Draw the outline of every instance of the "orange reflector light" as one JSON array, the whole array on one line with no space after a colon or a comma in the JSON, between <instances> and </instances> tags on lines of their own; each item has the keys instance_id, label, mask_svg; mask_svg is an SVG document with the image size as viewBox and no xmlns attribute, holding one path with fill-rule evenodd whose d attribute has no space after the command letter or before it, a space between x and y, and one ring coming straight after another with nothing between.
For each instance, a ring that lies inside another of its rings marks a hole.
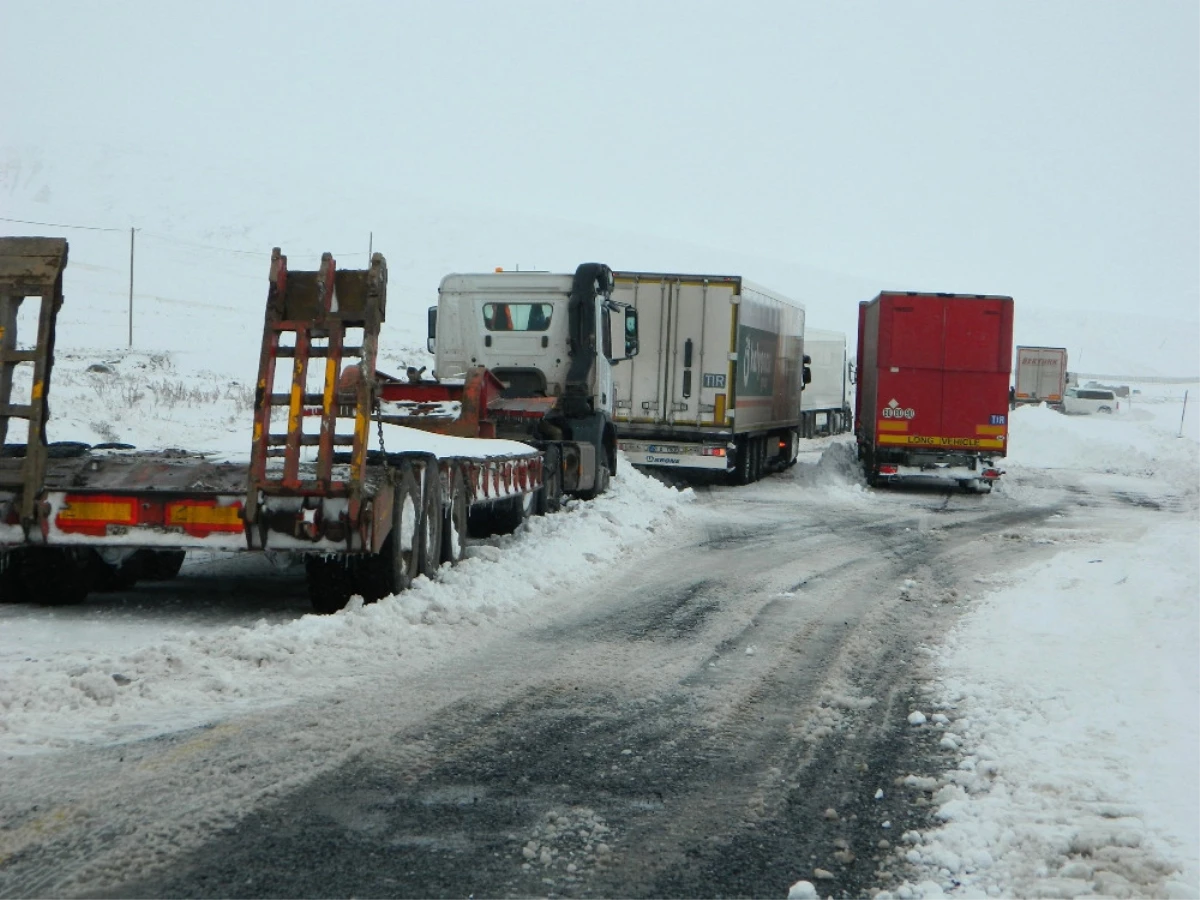
<instances>
[{"instance_id":1,"label":"orange reflector light","mask_svg":"<svg viewBox=\"0 0 1200 900\"><path fill-rule=\"evenodd\" d=\"M61 531L99 535L105 534L108 525L117 525L128 526L136 523L136 501L132 498L103 495L68 495L64 499L64 503L56 515L55 524Z\"/></svg>"},{"instance_id":2,"label":"orange reflector light","mask_svg":"<svg viewBox=\"0 0 1200 900\"><path fill-rule=\"evenodd\" d=\"M214 532L239 532L243 530L241 502L223 506L213 501L181 500L167 503L165 520L168 526L180 527L187 533L199 536Z\"/></svg>"}]
</instances>

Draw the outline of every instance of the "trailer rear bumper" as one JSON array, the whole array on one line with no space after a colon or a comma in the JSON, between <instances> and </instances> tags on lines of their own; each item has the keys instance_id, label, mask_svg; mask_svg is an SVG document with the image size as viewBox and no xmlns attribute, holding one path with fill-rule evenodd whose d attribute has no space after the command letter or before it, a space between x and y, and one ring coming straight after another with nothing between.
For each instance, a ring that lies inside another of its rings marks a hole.
<instances>
[{"instance_id":1,"label":"trailer rear bumper","mask_svg":"<svg viewBox=\"0 0 1200 900\"><path fill-rule=\"evenodd\" d=\"M728 471L736 461L736 447L725 441L695 443L674 441L662 442L623 439L618 442L618 447L625 455L629 463L635 466L692 469L715 471Z\"/></svg>"}]
</instances>

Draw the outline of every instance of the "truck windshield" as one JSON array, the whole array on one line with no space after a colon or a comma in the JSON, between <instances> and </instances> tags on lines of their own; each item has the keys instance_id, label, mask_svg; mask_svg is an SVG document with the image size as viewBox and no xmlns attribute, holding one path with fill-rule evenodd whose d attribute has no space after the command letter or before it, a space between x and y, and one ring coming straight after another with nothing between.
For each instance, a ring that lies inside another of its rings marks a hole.
<instances>
[{"instance_id":1,"label":"truck windshield","mask_svg":"<svg viewBox=\"0 0 1200 900\"><path fill-rule=\"evenodd\" d=\"M553 312L552 304L536 303L485 303L482 307L484 326L488 331L509 331L542 332L549 328Z\"/></svg>"}]
</instances>

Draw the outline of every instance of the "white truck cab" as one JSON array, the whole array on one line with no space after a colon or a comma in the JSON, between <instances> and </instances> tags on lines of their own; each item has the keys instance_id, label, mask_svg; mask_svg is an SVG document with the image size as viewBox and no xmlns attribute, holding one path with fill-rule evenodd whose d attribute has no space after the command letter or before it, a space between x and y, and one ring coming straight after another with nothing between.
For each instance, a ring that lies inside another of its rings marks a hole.
<instances>
[{"instance_id":1,"label":"white truck cab","mask_svg":"<svg viewBox=\"0 0 1200 900\"><path fill-rule=\"evenodd\" d=\"M435 355L435 374L441 381L461 377L472 367L485 366L505 385L504 398L545 398L554 402L541 404L544 417L509 415L505 437L538 443L566 440L592 446L595 452L596 494L601 491L616 468L616 432L611 418L614 404L613 366L638 354L638 314L632 306L612 301L613 275L604 264L581 264L574 275L543 272L503 272L446 275L440 282L438 306L429 310L429 351Z\"/></svg>"}]
</instances>

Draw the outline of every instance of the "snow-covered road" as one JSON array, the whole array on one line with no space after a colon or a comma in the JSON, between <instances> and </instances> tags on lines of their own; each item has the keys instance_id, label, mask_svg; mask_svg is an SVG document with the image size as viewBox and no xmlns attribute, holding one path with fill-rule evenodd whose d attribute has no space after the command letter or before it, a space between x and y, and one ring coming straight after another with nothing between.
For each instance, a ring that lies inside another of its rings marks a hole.
<instances>
[{"instance_id":1,"label":"snow-covered road","mask_svg":"<svg viewBox=\"0 0 1200 900\"><path fill-rule=\"evenodd\" d=\"M97 596L75 611L3 606L3 741L13 779L0 788L7 826L0 834L0 894L95 892L141 877L141 893L195 894L201 872L214 892L230 891L257 821L305 832L305 809L321 808L355 835L367 819L410 847L441 847L451 820L418 835L404 816L436 796L456 810L467 788L512 801L530 784L573 785L570 803L547 786L526 795L529 815L557 813L597 837L591 849L550 839L543 825L511 828L489 818L488 884L531 893L589 886L601 893L701 894L724 891L772 895L889 889L897 896L1125 892L1128 896L1187 895L1197 867L1187 845L1196 810L1194 786L1196 673L1196 562L1183 551L1197 535L1194 441L1139 445L1120 421L1084 422L1029 409L1015 425L1063 454L1082 436L1073 465L1027 466L1017 454L1001 491L982 497L923 490L866 491L842 439L815 442L794 470L748 488L679 493L627 470L611 495L477 547L468 563L398 598L324 619L306 615L302 581L247 559L190 562L176 590ZM367 799L329 806L360 780L378 779L377 765L407 785L385 815ZM362 893L374 868L345 867L323 890ZM275 876L297 893L317 885L294 861ZM427 892L453 870L417 852ZM1096 426L1132 449L1119 464L1096 443ZM1133 628L1144 653L1114 653ZM1162 735L1147 754L1139 738L1148 730ZM445 774L457 766L476 773L468 783ZM482 759L510 761L481 775Z\"/></svg>"}]
</instances>

